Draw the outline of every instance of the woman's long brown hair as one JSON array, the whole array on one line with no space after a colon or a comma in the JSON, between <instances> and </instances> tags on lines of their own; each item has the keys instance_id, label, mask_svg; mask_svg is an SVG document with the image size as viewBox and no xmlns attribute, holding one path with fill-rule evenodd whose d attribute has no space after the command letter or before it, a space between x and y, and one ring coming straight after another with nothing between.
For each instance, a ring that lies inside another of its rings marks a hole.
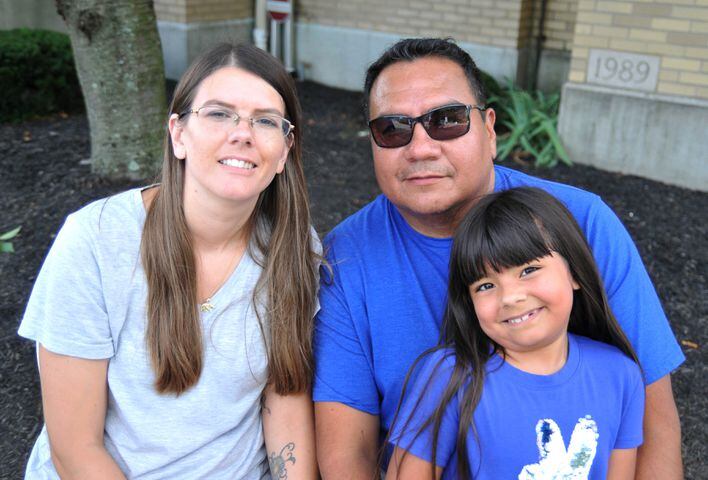
<instances>
[{"instance_id":1,"label":"woman's long brown hair","mask_svg":"<svg viewBox=\"0 0 708 480\"><path fill-rule=\"evenodd\" d=\"M296 129L285 168L261 194L251 219L250 228L255 250L251 255L263 269L253 294L254 310L259 317L268 350L268 381L279 394L298 393L310 389L313 368L312 349L313 317L316 303L318 255L312 236L307 191L301 159L301 136ZM141 257L148 284L146 342L155 376L155 387L158 392L180 394L198 382L203 364L203 335L198 307L196 266L191 237L183 209L184 161L175 157L170 137L166 131L161 185L148 209L141 244ZM196 59L177 85L169 111L177 114L190 110L198 88L202 81L220 68L234 66L255 74L271 85L281 96L285 104L285 116L298 130L302 125L300 107L293 80L276 59L253 45L220 44ZM259 297L266 300L265 318L261 318L257 304Z\"/></svg>"},{"instance_id":2,"label":"woman's long brown hair","mask_svg":"<svg viewBox=\"0 0 708 480\"><path fill-rule=\"evenodd\" d=\"M611 311L594 258L583 233L573 216L563 204L545 191L530 187L521 187L484 196L468 213L456 231L451 252L448 297L440 345L424 352L410 369L404 384L403 396L413 372L428 354L442 349L445 353L434 366L424 392L447 357L454 354L455 359L450 378L432 415L423 421L416 434L416 438L429 428L432 433L431 457L432 461L431 478L434 478L437 447L443 415L455 396L462 392L456 443L459 478L467 480L476 476L470 469L466 439L471 430L478 442L474 421L474 412L482 396L487 361L495 354L504 355L504 348L487 336L480 326L467 286L487 275L487 269L501 270L522 265L557 251L567 262L572 276L581 288L575 291L568 326L569 332L613 345L638 364L636 354ZM407 419L398 419L398 410L393 423L405 420L403 431L408 430L422 399L415 399L414 409ZM404 449L410 445L398 445Z\"/></svg>"}]
</instances>

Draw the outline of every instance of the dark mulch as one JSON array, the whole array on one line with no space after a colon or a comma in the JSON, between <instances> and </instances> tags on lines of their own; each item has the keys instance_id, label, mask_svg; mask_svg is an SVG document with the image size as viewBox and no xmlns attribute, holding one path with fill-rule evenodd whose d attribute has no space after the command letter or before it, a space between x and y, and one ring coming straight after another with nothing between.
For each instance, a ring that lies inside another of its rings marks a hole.
<instances>
[{"instance_id":1,"label":"dark mulch","mask_svg":"<svg viewBox=\"0 0 708 480\"><path fill-rule=\"evenodd\" d=\"M86 118L82 116L56 117L15 125L0 125L0 233L21 224L23 229L16 242L16 254L0 254L0 478L19 478L28 453L41 425L41 412L34 346L16 336L16 329L41 262L65 216L90 201L125 189L134 184L105 182L91 175L85 160L90 156ZM707 374L708 316L708 193L695 192L635 177L604 172L593 168L577 165L532 173L571 184L599 193L617 212L635 239L664 304L678 340L682 342L687 359L672 378L682 422L684 455L687 478L705 478L708 443L706 435L708 416ZM322 235L379 193L372 171L368 139L363 132L359 95L304 82L300 87L305 113L305 159L315 225Z\"/></svg>"}]
</instances>

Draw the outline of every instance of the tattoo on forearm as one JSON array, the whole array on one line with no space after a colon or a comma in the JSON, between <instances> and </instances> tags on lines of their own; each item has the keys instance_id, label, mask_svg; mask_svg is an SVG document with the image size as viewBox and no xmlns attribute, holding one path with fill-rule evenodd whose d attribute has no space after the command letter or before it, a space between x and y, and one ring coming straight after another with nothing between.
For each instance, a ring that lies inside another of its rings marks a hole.
<instances>
[{"instance_id":1,"label":"tattoo on forearm","mask_svg":"<svg viewBox=\"0 0 708 480\"><path fill-rule=\"evenodd\" d=\"M293 453L295 446L294 442L290 442L283 447L277 456L274 450L270 455L268 459L272 478L277 479L285 480L288 478L287 467L287 462L292 462L292 464L296 464L296 459Z\"/></svg>"}]
</instances>

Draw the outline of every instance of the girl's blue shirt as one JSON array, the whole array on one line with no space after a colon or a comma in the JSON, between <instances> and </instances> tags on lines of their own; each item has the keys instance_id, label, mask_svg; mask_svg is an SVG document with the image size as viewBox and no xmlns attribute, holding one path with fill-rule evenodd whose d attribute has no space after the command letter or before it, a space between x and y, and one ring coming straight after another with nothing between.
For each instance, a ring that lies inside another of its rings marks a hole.
<instances>
[{"instance_id":1,"label":"girl's blue shirt","mask_svg":"<svg viewBox=\"0 0 708 480\"><path fill-rule=\"evenodd\" d=\"M496 354L488 361L481 400L474 413L477 439L470 428L467 438L467 455L475 479L526 478L567 478L552 476L564 472L571 478L605 479L611 450L638 447L642 442L642 424L644 404L644 387L639 367L615 347L569 333L569 354L565 365L556 373L549 375L534 375L515 368ZM448 384L455 362L454 351L442 348L429 355L422 363L402 404L398 419L393 427L391 439L394 444L429 462L432 457L432 426L417 435L421 426L434 412ZM436 464L444 468L443 479L457 479L456 443L463 390L459 390L444 411L438 439Z\"/></svg>"}]
</instances>

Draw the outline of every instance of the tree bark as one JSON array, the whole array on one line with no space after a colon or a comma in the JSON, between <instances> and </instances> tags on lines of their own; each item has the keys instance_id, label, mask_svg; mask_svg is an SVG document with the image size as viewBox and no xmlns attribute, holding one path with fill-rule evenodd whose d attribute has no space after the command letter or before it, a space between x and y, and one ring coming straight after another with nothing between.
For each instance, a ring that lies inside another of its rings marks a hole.
<instances>
[{"instance_id":1,"label":"tree bark","mask_svg":"<svg viewBox=\"0 0 708 480\"><path fill-rule=\"evenodd\" d=\"M91 157L92 171L103 177L113 179L142 179L153 176L161 162L162 142L166 119L166 106L164 64L152 0L55 0L58 12L68 27L79 79L85 100L91 135Z\"/></svg>"}]
</instances>

